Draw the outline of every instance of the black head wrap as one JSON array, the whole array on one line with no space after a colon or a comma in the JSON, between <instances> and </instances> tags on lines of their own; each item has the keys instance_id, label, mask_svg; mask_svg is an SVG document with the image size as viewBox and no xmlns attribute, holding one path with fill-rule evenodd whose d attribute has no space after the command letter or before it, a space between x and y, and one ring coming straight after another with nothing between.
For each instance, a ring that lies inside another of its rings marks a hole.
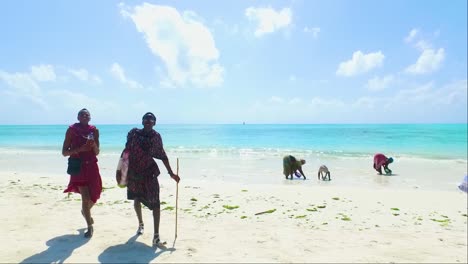
<instances>
[{"instance_id":1,"label":"black head wrap","mask_svg":"<svg viewBox=\"0 0 468 264\"><path fill-rule=\"evenodd\" d=\"M156 118L154 114L150 112L148 112L144 114L142 118L142 120L149 118L154 119L152 120L156 121Z\"/></svg>"}]
</instances>

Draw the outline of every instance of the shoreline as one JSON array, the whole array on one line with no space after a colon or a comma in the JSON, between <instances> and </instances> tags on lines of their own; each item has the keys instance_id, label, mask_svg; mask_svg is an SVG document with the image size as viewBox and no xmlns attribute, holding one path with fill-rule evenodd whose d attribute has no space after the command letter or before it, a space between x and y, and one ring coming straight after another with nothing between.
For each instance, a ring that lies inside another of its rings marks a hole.
<instances>
[{"instance_id":1,"label":"shoreline","mask_svg":"<svg viewBox=\"0 0 468 264\"><path fill-rule=\"evenodd\" d=\"M230 182L235 183L288 185L289 184L304 185L309 187L316 186L358 187L372 189L419 189L453 191L458 191L457 185L462 181L467 171L467 161L455 160L437 160L414 158L395 158L395 162L390 166L394 174L390 176L380 175L372 168L372 158L339 158L335 159L304 157L307 161L303 168L307 178L306 182L296 178L292 181L286 180L282 174L282 164L280 156L230 156L177 155L181 153L167 152L172 166L175 171L176 157L179 157L180 165L180 172L182 179L191 179L209 182ZM10 152L4 152L0 150L0 154L4 154L0 160L0 171L11 173L28 173L49 175L53 174L59 177L69 177L65 174L67 159L56 152L42 153L18 150ZM103 178L114 178L119 155L102 153L98 157L98 165ZM317 168L325 163L331 171L331 182L317 181ZM167 176L161 161L156 160L161 170L161 177Z\"/></svg>"},{"instance_id":2,"label":"shoreline","mask_svg":"<svg viewBox=\"0 0 468 264\"><path fill-rule=\"evenodd\" d=\"M252 158L273 157L281 157L288 153L298 156L302 156L317 159L354 159L373 158L373 153L364 152L326 151L318 151L295 149L267 148L240 148L228 147L219 149L215 147L198 148L174 147L166 147L166 152L170 153L174 156L196 156L219 157L248 157ZM50 147L37 146L36 148L30 146L26 147L22 146L5 146L0 146L0 154L16 154L20 153L37 154L60 155L61 145ZM396 154L391 152L386 155L402 159L428 160L443 161L455 161L462 162L466 161L467 154L452 156L431 154L411 153ZM123 145L120 147L113 147L109 149L103 149L100 155L112 156L121 154L124 147Z\"/></svg>"}]
</instances>

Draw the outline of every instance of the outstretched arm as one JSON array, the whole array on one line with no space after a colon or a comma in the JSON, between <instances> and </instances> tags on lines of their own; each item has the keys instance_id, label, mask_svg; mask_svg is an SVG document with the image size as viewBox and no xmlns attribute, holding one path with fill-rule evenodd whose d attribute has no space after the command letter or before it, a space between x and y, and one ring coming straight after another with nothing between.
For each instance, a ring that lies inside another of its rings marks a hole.
<instances>
[{"instance_id":1,"label":"outstretched arm","mask_svg":"<svg viewBox=\"0 0 468 264\"><path fill-rule=\"evenodd\" d=\"M391 171L388 167L388 164L387 164L385 165L384 166L384 170L387 174L390 173L391 173Z\"/></svg>"},{"instance_id":2,"label":"outstretched arm","mask_svg":"<svg viewBox=\"0 0 468 264\"><path fill-rule=\"evenodd\" d=\"M303 172L301 167L298 168L300 169L298 169L301 174L304 178L305 181L306 177L304 173Z\"/></svg>"}]
</instances>

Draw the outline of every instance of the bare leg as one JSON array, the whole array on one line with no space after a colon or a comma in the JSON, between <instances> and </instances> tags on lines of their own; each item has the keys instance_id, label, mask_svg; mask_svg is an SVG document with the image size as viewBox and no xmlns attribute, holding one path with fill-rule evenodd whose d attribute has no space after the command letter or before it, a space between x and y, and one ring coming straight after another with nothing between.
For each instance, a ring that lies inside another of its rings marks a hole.
<instances>
[{"instance_id":1,"label":"bare leg","mask_svg":"<svg viewBox=\"0 0 468 264\"><path fill-rule=\"evenodd\" d=\"M141 205L140 201L137 199L135 199L134 202L134 207L138 220L139 224L143 224L142 214Z\"/></svg>"},{"instance_id":2,"label":"bare leg","mask_svg":"<svg viewBox=\"0 0 468 264\"><path fill-rule=\"evenodd\" d=\"M89 188L86 186L81 186L79 187L78 187L81 194L82 200L82 211L86 221L88 228L88 229L84 236L88 238L93 236L93 220L91 216L91 210L90 212L91 207L95 204L90 200Z\"/></svg>"},{"instance_id":3,"label":"bare leg","mask_svg":"<svg viewBox=\"0 0 468 264\"><path fill-rule=\"evenodd\" d=\"M159 234L160 215L160 208L154 208L153 211L154 228L154 235Z\"/></svg>"},{"instance_id":4,"label":"bare leg","mask_svg":"<svg viewBox=\"0 0 468 264\"><path fill-rule=\"evenodd\" d=\"M160 208L154 208L153 211L154 229L153 246L160 246L161 244L161 242L159 234L160 213Z\"/></svg>"},{"instance_id":5,"label":"bare leg","mask_svg":"<svg viewBox=\"0 0 468 264\"><path fill-rule=\"evenodd\" d=\"M144 225L142 217L141 204L141 202L137 199L135 199L134 202L134 207L137 217L139 223L137 233L138 235L142 235L144 232Z\"/></svg>"},{"instance_id":6,"label":"bare leg","mask_svg":"<svg viewBox=\"0 0 468 264\"><path fill-rule=\"evenodd\" d=\"M91 213L91 208L93 207L95 203L94 203L90 200L88 204L90 206L88 206ZM94 222L93 217L91 217L91 223L93 226ZM81 212L83 216L84 218L85 216L85 215L83 210L82 208Z\"/></svg>"}]
</instances>

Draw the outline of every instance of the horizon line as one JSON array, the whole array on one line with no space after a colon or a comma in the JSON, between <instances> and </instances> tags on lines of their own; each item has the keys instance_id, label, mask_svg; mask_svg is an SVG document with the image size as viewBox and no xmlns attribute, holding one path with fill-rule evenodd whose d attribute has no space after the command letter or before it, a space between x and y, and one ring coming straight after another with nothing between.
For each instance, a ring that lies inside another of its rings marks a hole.
<instances>
[{"instance_id":1,"label":"horizon line","mask_svg":"<svg viewBox=\"0 0 468 264\"><path fill-rule=\"evenodd\" d=\"M423 122L415 123L405 122L397 123L399 122L389 123L330 123L269 123L251 123L242 122L238 123L157 123L156 126L161 125L446 125L468 125L468 122ZM69 125L74 123L61 123L27 124L0 124L0 126L30 126L34 125L41 126L48 126ZM142 124L136 123L91 123L94 125L140 125Z\"/></svg>"}]
</instances>

